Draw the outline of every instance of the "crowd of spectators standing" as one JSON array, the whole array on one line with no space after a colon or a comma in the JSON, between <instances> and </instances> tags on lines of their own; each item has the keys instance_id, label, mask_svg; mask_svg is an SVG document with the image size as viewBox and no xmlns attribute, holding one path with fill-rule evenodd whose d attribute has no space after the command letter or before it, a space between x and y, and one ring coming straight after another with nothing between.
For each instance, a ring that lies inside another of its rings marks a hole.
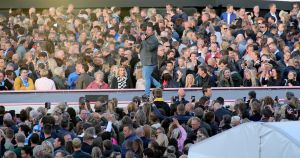
<instances>
[{"instance_id":1,"label":"crowd of spectators standing","mask_svg":"<svg viewBox=\"0 0 300 158\"><path fill-rule=\"evenodd\" d=\"M0 90L44 90L67 89L121 89L130 88L145 89L145 95L141 97L134 97L125 109L118 108L118 99L106 100L100 97L92 109L86 98L80 98L78 111L64 103L52 108L52 112L48 113L45 107L34 109L28 107L17 114L13 111L5 111L4 107L0 105L0 155L6 158L61 158L65 157L74 158L108 158L122 158L187 157L189 146L245 122L252 121L270 122L269 121L299 120L299 99L292 93L287 93L284 103L280 104L277 98L258 96L252 91L247 98L237 99L233 106L225 106L223 97L211 101L212 87L298 86L300 79L300 41L300 21L299 5L295 3L290 11L277 11L276 4L271 4L267 15L262 15L257 5L248 13L245 8L234 9L232 5L228 5L225 13L219 14L210 6L190 16L186 14L182 8L166 4L166 13L158 14L155 8L142 9L134 6L125 17L121 18L121 9L117 7L94 9L82 9L77 12L71 4L66 9L62 7L39 10L31 8L26 13L19 9L10 9L8 16L0 16ZM204 95L200 98L186 98L183 88L178 90L178 95L174 96L170 105L164 101L162 88L182 88L201 87ZM150 87L156 87L150 96Z\"/></svg>"},{"instance_id":2,"label":"crowd of spectators standing","mask_svg":"<svg viewBox=\"0 0 300 158\"><path fill-rule=\"evenodd\" d=\"M166 5L165 12L158 14L155 8L145 8L134 7L130 9L128 14L121 18L121 8L117 7L94 9L85 9L75 10L73 5L69 5L66 9L62 7L39 10L31 7L27 13L20 9L10 9L7 16L0 16L0 90L44 90L67 89L119 89L130 88L145 89L146 94L150 96L150 87L162 88L197 87L209 86L214 87L229 87L278 86L298 86L300 79L299 63L300 45L299 5L295 3L290 11L278 11L275 4L270 4L268 13L262 16L259 6L254 6L252 11L247 12L245 8L234 9L232 5L228 5L224 13L219 14L212 8L208 6L201 11L188 16L181 7L174 7L170 4Z\"/></svg>"},{"instance_id":3,"label":"crowd of spectators standing","mask_svg":"<svg viewBox=\"0 0 300 158\"><path fill-rule=\"evenodd\" d=\"M4 106L0 106L0 156L4 158L156 158L160 157L165 158L187 158L190 146L201 141L239 125L250 121L259 122L292 121L299 120L299 99L291 92L287 92L285 100L278 100L277 96L274 99L269 96L256 96L256 91L250 91L246 97L242 99L238 99L231 105L225 105L223 97L218 97L211 101L212 91L211 87L203 87L203 96L200 98L186 98L184 89L179 89L177 95L173 97L170 105L164 101L163 94L163 90L158 88L152 90L151 99L144 95L141 97L134 97L130 103L124 108L118 107L118 100L115 98L108 100L102 97L98 98L93 107L85 97L79 98L79 110L76 110L65 103L61 103L51 108L51 112L43 106L36 109L29 107L21 110L20 114L16 114L14 110L6 111Z\"/></svg>"}]
</instances>

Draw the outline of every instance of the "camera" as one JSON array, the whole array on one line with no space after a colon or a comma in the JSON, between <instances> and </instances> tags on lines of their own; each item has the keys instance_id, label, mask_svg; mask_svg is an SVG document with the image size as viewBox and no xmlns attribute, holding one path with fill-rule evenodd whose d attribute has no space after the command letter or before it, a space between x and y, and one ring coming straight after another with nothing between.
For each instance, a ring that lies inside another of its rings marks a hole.
<instances>
[{"instance_id":1,"label":"camera","mask_svg":"<svg viewBox=\"0 0 300 158\"><path fill-rule=\"evenodd\" d=\"M49 110L50 108L51 110L51 103L50 102L46 102L45 104L45 108Z\"/></svg>"},{"instance_id":2,"label":"camera","mask_svg":"<svg viewBox=\"0 0 300 158\"><path fill-rule=\"evenodd\" d=\"M173 103L179 102L179 97L177 96L173 96L172 99Z\"/></svg>"}]
</instances>

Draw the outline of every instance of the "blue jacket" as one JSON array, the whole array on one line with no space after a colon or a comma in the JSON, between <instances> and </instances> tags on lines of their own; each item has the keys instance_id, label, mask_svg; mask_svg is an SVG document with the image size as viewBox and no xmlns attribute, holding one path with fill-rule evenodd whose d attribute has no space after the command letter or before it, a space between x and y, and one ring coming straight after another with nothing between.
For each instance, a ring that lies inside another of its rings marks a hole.
<instances>
[{"instance_id":1,"label":"blue jacket","mask_svg":"<svg viewBox=\"0 0 300 158\"><path fill-rule=\"evenodd\" d=\"M75 89L76 86L75 81L79 78L79 74L78 74L75 72L71 73L68 77L67 84L69 89Z\"/></svg>"},{"instance_id":2,"label":"blue jacket","mask_svg":"<svg viewBox=\"0 0 300 158\"><path fill-rule=\"evenodd\" d=\"M221 19L222 20L228 24L227 15L229 14L227 12L223 12L220 17ZM231 13L230 17L230 21L229 24L231 24L237 17L235 13Z\"/></svg>"},{"instance_id":3,"label":"blue jacket","mask_svg":"<svg viewBox=\"0 0 300 158\"><path fill-rule=\"evenodd\" d=\"M139 139L141 139L134 133L125 138L125 140L122 144L121 149L121 154L122 158L125 158L127 150L126 149L126 143L129 141L133 141Z\"/></svg>"}]
</instances>

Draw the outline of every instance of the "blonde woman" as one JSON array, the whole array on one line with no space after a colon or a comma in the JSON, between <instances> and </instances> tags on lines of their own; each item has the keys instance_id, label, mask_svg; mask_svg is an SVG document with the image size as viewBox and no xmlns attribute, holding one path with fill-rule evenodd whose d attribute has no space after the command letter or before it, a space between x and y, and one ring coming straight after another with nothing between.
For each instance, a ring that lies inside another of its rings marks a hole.
<instances>
[{"instance_id":1,"label":"blonde woman","mask_svg":"<svg viewBox=\"0 0 300 158\"><path fill-rule=\"evenodd\" d=\"M297 76L297 73L295 71L291 70L288 72L287 80L286 78L284 81L284 86L299 86L299 82L296 80Z\"/></svg>"},{"instance_id":2,"label":"blonde woman","mask_svg":"<svg viewBox=\"0 0 300 158\"><path fill-rule=\"evenodd\" d=\"M254 87L259 86L258 83L257 79L252 70L248 69L245 69L244 72L244 77L243 86L246 87Z\"/></svg>"},{"instance_id":3,"label":"blonde woman","mask_svg":"<svg viewBox=\"0 0 300 158\"><path fill-rule=\"evenodd\" d=\"M52 80L54 81L56 89L65 89L67 88L67 84L66 82L64 69L61 67L56 67L53 72L53 75Z\"/></svg>"},{"instance_id":4,"label":"blonde woman","mask_svg":"<svg viewBox=\"0 0 300 158\"><path fill-rule=\"evenodd\" d=\"M194 82L195 80L193 74L189 74L186 76L185 87L186 88L190 88L195 87Z\"/></svg>"},{"instance_id":5,"label":"blonde woman","mask_svg":"<svg viewBox=\"0 0 300 158\"><path fill-rule=\"evenodd\" d=\"M117 76L116 76L112 79L111 88L114 89L122 89L133 88L132 82L129 76L127 75L126 70L124 66L120 66L118 69L118 71Z\"/></svg>"},{"instance_id":6,"label":"blonde woman","mask_svg":"<svg viewBox=\"0 0 300 158\"><path fill-rule=\"evenodd\" d=\"M135 72L136 78L137 81L136 82L136 89L145 89L145 80L143 78L142 73L142 69L136 69L136 74Z\"/></svg>"}]
</instances>

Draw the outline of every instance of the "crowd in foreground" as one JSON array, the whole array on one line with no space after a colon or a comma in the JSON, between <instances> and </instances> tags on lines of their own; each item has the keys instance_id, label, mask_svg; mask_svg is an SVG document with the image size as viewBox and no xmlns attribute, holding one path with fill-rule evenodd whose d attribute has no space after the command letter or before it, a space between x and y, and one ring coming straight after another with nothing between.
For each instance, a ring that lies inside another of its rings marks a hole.
<instances>
[{"instance_id":1,"label":"crowd in foreground","mask_svg":"<svg viewBox=\"0 0 300 158\"><path fill-rule=\"evenodd\" d=\"M93 9L82 9L76 12L73 5L69 5L66 9L62 7L39 10L31 7L27 13L20 9L10 9L8 16L0 16L0 90L44 90L67 89L117 89L132 88L145 89L145 93L149 96L151 86L158 88L198 87L209 86L229 87L278 86L298 86L300 79L299 63L300 47L299 39L300 35L300 17L299 6L296 2L289 11L278 11L275 4L270 4L268 12L263 16L258 5L254 6L252 11L247 12L245 8L234 9L232 5L228 5L225 12L219 14L212 8L208 6L200 12L196 11L193 15L187 15L181 7L174 7L170 4L166 5L165 11L159 14L155 8L145 8L133 7L125 17L121 18L121 8L117 7Z\"/></svg>"},{"instance_id":2,"label":"crowd in foreground","mask_svg":"<svg viewBox=\"0 0 300 158\"><path fill-rule=\"evenodd\" d=\"M134 97L130 103L124 109L118 108L118 100L115 98L108 100L102 97L98 98L92 109L88 100L83 97L79 98L79 112L65 103L59 104L53 108L51 113L47 113L48 108L42 107L35 109L28 107L16 115L14 111L5 111L5 106L0 106L0 155L4 158L156 158L160 157L167 158L187 158L190 146L215 135L250 121L259 122L292 121L299 120L299 99L291 92L287 92L284 101L279 102L277 97L273 98L269 96L257 98L255 91L250 91L247 97L241 99L237 99L232 106L224 105L224 100L221 96L214 100L210 100L213 90L209 87L203 87L203 97L187 99L183 89L179 89L177 95L173 97L170 105L164 101L162 88L153 89L151 98L148 98L146 94L141 97Z\"/></svg>"}]
</instances>

